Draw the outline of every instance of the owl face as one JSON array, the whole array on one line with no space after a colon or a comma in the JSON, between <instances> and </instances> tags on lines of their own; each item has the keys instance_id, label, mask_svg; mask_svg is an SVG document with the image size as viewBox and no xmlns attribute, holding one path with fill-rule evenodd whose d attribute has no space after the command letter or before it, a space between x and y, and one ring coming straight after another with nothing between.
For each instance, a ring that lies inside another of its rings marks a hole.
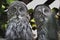
<instances>
[{"instance_id":1,"label":"owl face","mask_svg":"<svg viewBox=\"0 0 60 40\"><path fill-rule=\"evenodd\" d=\"M12 3L8 8L8 12L6 13L10 16L8 17L15 16L20 16L18 15L23 16L27 14L27 10L28 10L25 3L21 2L22 1L18 2L20 1L16 1Z\"/></svg>"},{"instance_id":2,"label":"owl face","mask_svg":"<svg viewBox=\"0 0 60 40\"><path fill-rule=\"evenodd\" d=\"M34 13L34 17L36 21L36 22L40 23L38 22L43 23L46 19L47 21L47 18L50 14L51 16L51 11L49 7L44 5L39 5L35 7Z\"/></svg>"}]
</instances>

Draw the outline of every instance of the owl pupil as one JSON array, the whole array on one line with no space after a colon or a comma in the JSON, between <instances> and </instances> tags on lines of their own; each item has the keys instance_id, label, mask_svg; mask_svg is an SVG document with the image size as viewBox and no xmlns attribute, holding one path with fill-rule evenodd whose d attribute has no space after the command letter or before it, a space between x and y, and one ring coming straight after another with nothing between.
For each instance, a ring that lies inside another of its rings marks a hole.
<instances>
[{"instance_id":1,"label":"owl pupil","mask_svg":"<svg viewBox=\"0 0 60 40\"><path fill-rule=\"evenodd\" d=\"M49 11L45 9L44 12L47 13Z\"/></svg>"},{"instance_id":2,"label":"owl pupil","mask_svg":"<svg viewBox=\"0 0 60 40\"><path fill-rule=\"evenodd\" d=\"M23 8L18 9L21 11L23 11Z\"/></svg>"},{"instance_id":3,"label":"owl pupil","mask_svg":"<svg viewBox=\"0 0 60 40\"><path fill-rule=\"evenodd\" d=\"M13 8L12 11L12 13L15 13L16 12L16 8Z\"/></svg>"}]
</instances>

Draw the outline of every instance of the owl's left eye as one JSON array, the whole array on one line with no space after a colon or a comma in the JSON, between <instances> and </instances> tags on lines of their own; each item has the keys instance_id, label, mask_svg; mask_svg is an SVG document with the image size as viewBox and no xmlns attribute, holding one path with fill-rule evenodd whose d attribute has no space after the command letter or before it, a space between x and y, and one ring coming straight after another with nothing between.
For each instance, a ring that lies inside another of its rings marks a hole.
<instances>
[{"instance_id":1,"label":"owl's left eye","mask_svg":"<svg viewBox=\"0 0 60 40\"><path fill-rule=\"evenodd\" d=\"M47 8L43 10L43 14L47 16L49 13L49 8L48 10Z\"/></svg>"},{"instance_id":2,"label":"owl's left eye","mask_svg":"<svg viewBox=\"0 0 60 40\"><path fill-rule=\"evenodd\" d=\"M19 8L20 13L21 12L25 9L21 7L22 8Z\"/></svg>"},{"instance_id":3,"label":"owl's left eye","mask_svg":"<svg viewBox=\"0 0 60 40\"><path fill-rule=\"evenodd\" d=\"M49 12L49 10L45 9L44 11L45 13Z\"/></svg>"}]
</instances>

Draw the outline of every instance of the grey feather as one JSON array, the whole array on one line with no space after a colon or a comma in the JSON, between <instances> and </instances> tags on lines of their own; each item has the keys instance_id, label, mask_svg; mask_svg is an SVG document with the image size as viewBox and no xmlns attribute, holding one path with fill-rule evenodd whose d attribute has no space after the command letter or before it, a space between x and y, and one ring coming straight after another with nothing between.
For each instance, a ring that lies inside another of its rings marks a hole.
<instances>
[{"instance_id":1,"label":"grey feather","mask_svg":"<svg viewBox=\"0 0 60 40\"><path fill-rule=\"evenodd\" d=\"M48 19L51 15L51 10L48 6L41 4L43 5L37 5L34 10L34 16L37 26L38 30L37 28L37 32L38 40L48 40L48 28L47 30L48 25L47 27L48 23L47 25Z\"/></svg>"},{"instance_id":2,"label":"grey feather","mask_svg":"<svg viewBox=\"0 0 60 40\"><path fill-rule=\"evenodd\" d=\"M9 18L8 24L6 32L6 39L9 40L33 40L33 36L31 26L29 22L30 17L27 11L28 10L25 3L17 1L14 2L9 6L7 14L8 14L8 18Z\"/></svg>"}]
</instances>

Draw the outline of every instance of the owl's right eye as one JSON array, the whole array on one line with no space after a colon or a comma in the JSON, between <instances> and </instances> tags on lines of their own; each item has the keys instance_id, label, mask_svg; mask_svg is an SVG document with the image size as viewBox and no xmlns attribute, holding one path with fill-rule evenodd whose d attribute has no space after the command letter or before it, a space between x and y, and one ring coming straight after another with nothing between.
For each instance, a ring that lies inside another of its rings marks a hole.
<instances>
[{"instance_id":1,"label":"owl's right eye","mask_svg":"<svg viewBox=\"0 0 60 40\"><path fill-rule=\"evenodd\" d=\"M11 12L14 13L16 12L16 8L12 8Z\"/></svg>"},{"instance_id":2,"label":"owl's right eye","mask_svg":"<svg viewBox=\"0 0 60 40\"><path fill-rule=\"evenodd\" d=\"M20 10L21 13L24 9L22 7L18 10Z\"/></svg>"},{"instance_id":3,"label":"owl's right eye","mask_svg":"<svg viewBox=\"0 0 60 40\"><path fill-rule=\"evenodd\" d=\"M15 16L16 10L16 8L12 7L11 7L9 8L8 9L8 13L10 19L14 14Z\"/></svg>"},{"instance_id":4,"label":"owl's right eye","mask_svg":"<svg viewBox=\"0 0 60 40\"><path fill-rule=\"evenodd\" d=\"M9 8L8 11L9 13L13 13L13 15L16 11L16 8L12 7L13 8Z\"/></svg>"}]
</instances>

